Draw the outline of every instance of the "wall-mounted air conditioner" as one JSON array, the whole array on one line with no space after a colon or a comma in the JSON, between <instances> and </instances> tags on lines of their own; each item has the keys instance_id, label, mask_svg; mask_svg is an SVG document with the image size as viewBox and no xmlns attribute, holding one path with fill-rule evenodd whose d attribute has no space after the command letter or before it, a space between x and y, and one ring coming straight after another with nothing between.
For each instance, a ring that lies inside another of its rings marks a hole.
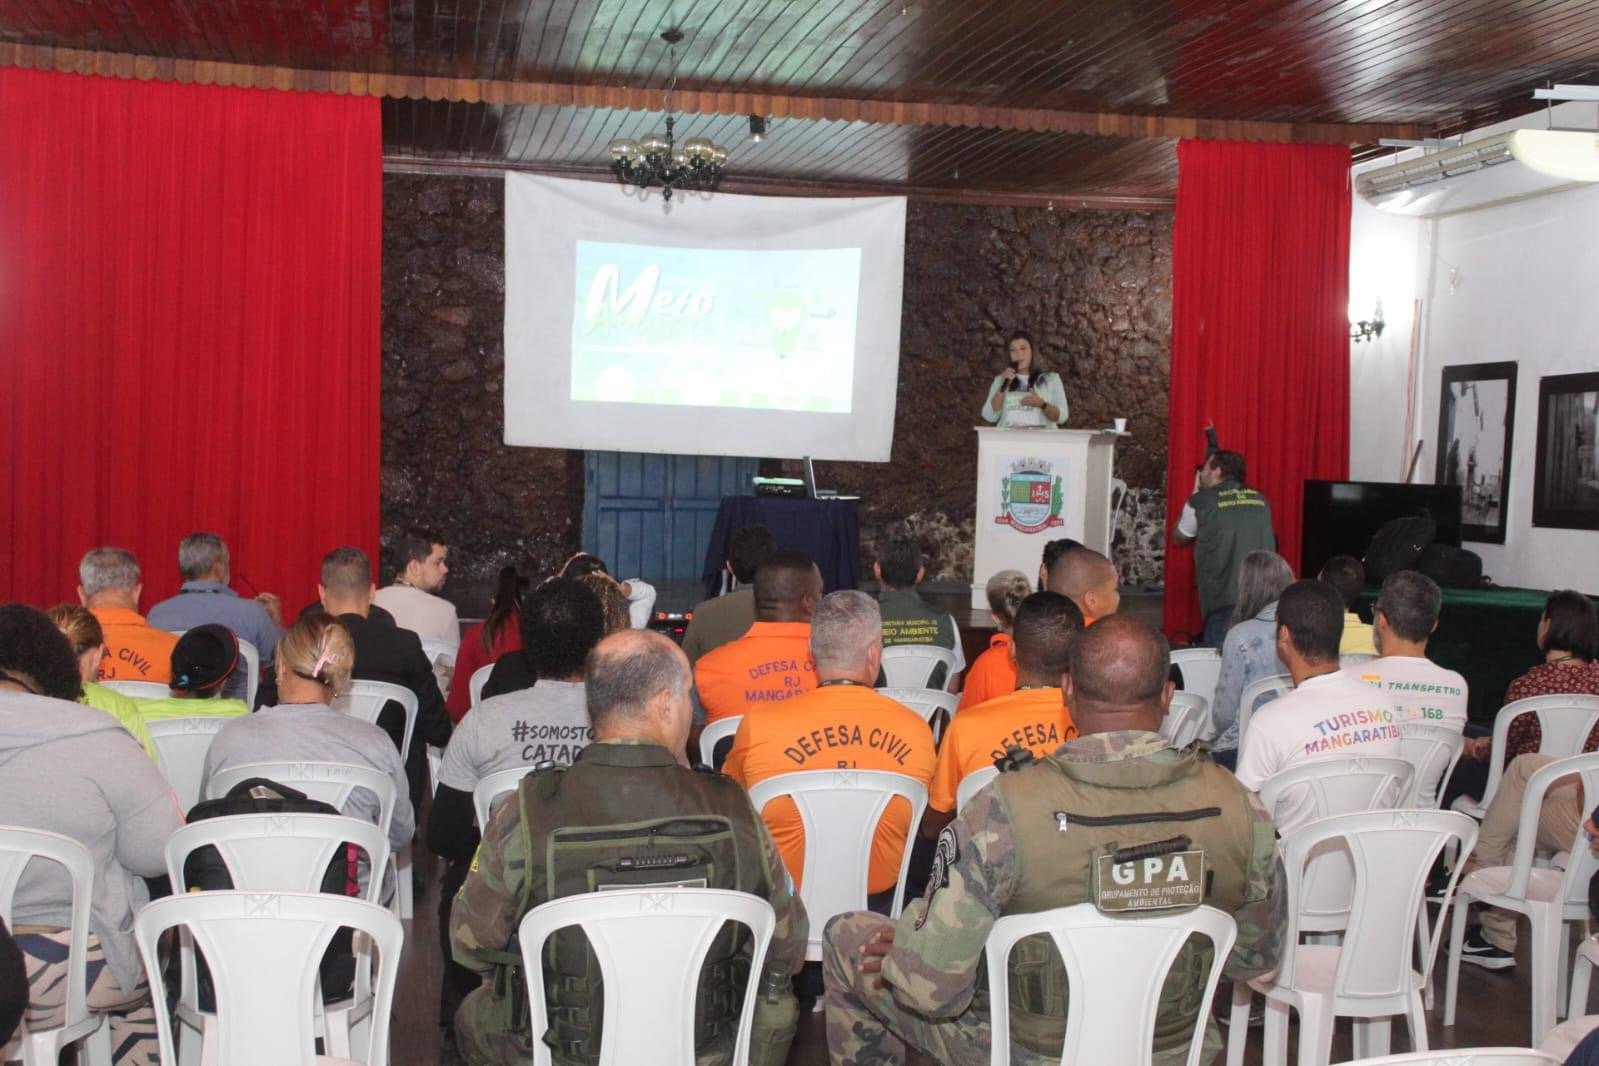
<instances>
[{"instance_id":1,"label":"wall-mounted air conditioner","mask_svg":"<svg viewBox=\"0 0 1599 1066\"><path fill-rule=\"evenodd\" d=\"M1428 217L1473 210L1573 188L1599 179L1599 133L1526 129L1508 132L1357 175L1356 188L1360 195L1381 210L1406 215Z\"/></svg>"}]
</instances>

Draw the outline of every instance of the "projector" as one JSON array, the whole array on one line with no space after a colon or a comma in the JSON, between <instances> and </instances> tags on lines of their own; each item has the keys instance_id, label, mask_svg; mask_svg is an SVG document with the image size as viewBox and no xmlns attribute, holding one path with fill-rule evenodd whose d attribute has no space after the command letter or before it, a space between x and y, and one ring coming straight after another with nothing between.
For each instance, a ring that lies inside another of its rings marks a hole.
<instances>
[{"instance_id":1,"label":"projector","mask_svg":"<svg viewBox=\"0 0 1599 1066\"><path fill-rule=\"evenodd\" d=\"M784 478L767 478L758 476L752 479L753 493L758 496L767 496L805 498L809 495L804 481L800 479Z\"/></svg>"}]
</instances>

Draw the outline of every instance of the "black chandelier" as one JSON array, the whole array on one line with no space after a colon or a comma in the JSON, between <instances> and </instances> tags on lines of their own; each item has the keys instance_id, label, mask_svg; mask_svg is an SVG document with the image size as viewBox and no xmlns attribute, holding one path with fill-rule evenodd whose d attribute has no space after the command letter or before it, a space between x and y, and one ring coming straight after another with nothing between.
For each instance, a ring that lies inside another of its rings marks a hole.
<instances>
[{"instance_id":1,"label":"black chandelier","mask_svg":"<svg viewBox=\"0 0 1599 1066\"><path fill-rule=\"evenodd\" d=\"M613 172L620 184L643 190L658 186L663 190L663 199L670 202L674 189L711 192L715 190L722 176L728 156L727 150L705 137L692 137L677 146L674 136L674 118L671 113L672 95L675 85L675 47L683 38L681 31L671 28L660 35L672 51L672 81L667 91L665 132L649 135L636 141L626 138L614 139L609 146Z\"/></svg>"}]
</instances>

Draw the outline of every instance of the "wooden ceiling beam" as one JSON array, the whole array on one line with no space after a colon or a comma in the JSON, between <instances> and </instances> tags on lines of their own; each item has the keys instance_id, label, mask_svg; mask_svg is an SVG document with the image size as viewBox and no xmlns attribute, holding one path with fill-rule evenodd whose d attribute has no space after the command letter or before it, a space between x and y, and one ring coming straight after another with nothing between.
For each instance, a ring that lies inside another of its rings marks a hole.
<instances>
[{"instance_id":1,"label":"wooden ceiling beam","mask_svg":"<svg viewBox=\"0 0 1599 1066\"><path fill-rule=\"evenodd\" d=\"M1423 138L1434 134L1432 126L1386 122L1354 124L1269 122L1158 115L988 106L709 89L679 89L672 95L673 112L709 115L763 114L769 117L922 126L969 127L1134 138L1174 138L1366 145L1384 138ZM520 81L422 76L372 72L318 70L170 58L0 42L0 66L182 83L410 99L529 106L559 106L657 112L666 111L665 90L542 81Z\"/></svg>"}]
</instances>

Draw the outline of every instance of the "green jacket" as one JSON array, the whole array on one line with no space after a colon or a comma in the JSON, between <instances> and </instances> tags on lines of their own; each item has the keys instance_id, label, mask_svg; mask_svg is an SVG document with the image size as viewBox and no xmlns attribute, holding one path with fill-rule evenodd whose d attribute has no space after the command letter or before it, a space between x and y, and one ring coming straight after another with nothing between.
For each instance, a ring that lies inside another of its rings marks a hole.
<instances>
[{"instance_id":1,"label":"green jacket","mask_svg":"<svg viewBox=\"0 0 1599 1066\"><path fill-rule=\"evenodd\" d=\"M1262 494L1233 480L1228 480L1195 493L1188 502L1195 512L1198 528L1195 549L1195 567L1202 613L1208 613L1237 603L1238 573L1243 559L1249 552L1257 550L1275 551L1277 544L1269 504Z\"/></svg>"}]
</instances>

